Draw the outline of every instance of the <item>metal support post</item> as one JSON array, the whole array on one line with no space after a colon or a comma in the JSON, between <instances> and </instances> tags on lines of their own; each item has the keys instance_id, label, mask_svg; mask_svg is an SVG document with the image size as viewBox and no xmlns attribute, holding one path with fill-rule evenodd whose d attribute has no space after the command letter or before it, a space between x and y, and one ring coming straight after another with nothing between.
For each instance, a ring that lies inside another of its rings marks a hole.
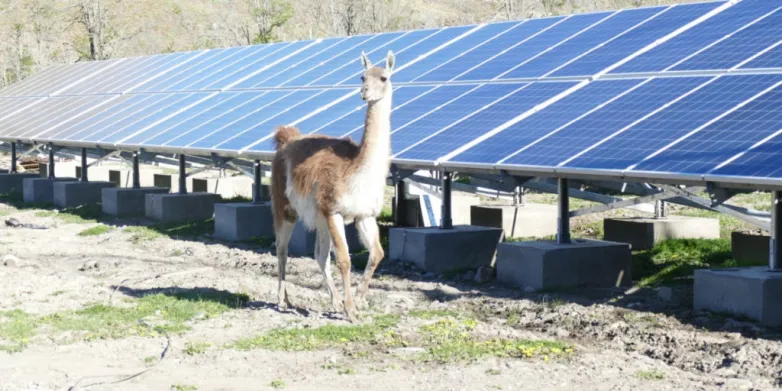
<instances>
[{"instance_id":1,"label":"metal support post","mask_svg":"<svg viewBox=\"0 0 782 391\"><path fill-rule=\"evenodd\" d=\"M17 173L17 159L16 142L12 142L11 145L11 168L10 173Z\"/></svg>"},{"instance_id":2,"label":"metal support post","mask_svg":"<svg viewBox=\"0 0 782 391\"><path fill-rule=\"evenodd\" d=\"M444 172L442 178L442 196L441 227L443 229L453 229L452 218L451 190L452 180L452 172Z\"/></svg>"},{"instance_id":3,"label":"metal support post","mask_svg":"<svg viewBox=\"0 0 782 391\"><path fill-rule=\"evenodd\" d=\"M664 200L656 200L654 204L655 219L663 219L667 218L667 206Z\"/></svg>"},{"instance_id":4,"label":"metal support post","mask_svg":"<svg viewBox=\"0 0 782 391\"><path fill-rule=\"evenodd\" d=\"M254 174L253 195L253 199L252 204L258 204L262 203L261 188L261 177L262 179L261 170L261 164L260 160L255 160L254 165Z\"/></svg>"},{"instance_id":5,"label":"metal support post","mask_svg":"<svg viewBox=\"0 0 782 391\"><path fill-rule=\"evenodd\" d=\"M87 149L82 147L81 152L81 175L80 182L88 182L88 177L87 170L88 172L87 159Z\"/></svg>"},{"instance_id":6,"label":"metal support post","mask_svg":"<svg viewBox=\"0 0 782 391\"><path fill-rule=\"evenodd\" d=\"M770 250L770 254L769 267L771 271L782 271L782 191L777 190L772 192L772 212L771 227Z\"/></svg>"},{"instance_id":7,"label":"metal support post","mask_svg":"<svg viewBox=\"0 0 782 391\"><path fill-rule=\"evenodd\" d=\"M558 220L557 243L560 244L567 244L571 243L569 213L569 193L568 180L565 178L558 178L558 197L559 215Z\"/></svg>"},{"instance_id":8,"label":"metal support post","mask_svg":"<svg viewBox=\"0 0 782 391\"><path fill-rule=\"evenodd\" d=\"M55 179L55 170L54 151L54 147L53 145L49 145L49 166L48 179Z\"/></svg>"},{"instance_id":9,"label":"metal support post","mask_svg":"<svg viewBox=\"0 0 782 391\"><path fill-rule=\"evenodd\" d=\"M139 152L134 152L132 156L132 186L135 190L140 188L140 180L139 157Z\"/></svg>"},{"instance_id":10,"label":"metal support post","mask_svg":"<svg viewBox=\"0 0 782 391\"><path fill-rule=\"evenodd\" d=\"M180 154L179 157L179 194L187 194L186 183L186 162L184 154Z\"/></svg>"}]
</instances>

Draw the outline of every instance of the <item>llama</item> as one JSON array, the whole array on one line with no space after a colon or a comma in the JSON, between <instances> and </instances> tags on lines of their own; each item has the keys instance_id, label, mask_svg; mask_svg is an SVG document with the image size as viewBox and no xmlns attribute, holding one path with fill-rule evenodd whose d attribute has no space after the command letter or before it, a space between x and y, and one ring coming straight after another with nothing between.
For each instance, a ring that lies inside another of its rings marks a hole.
<instances>
[{"instance_id":1,"label":"llama","mask_svg":"<svg viewBox=\"0 0 782 391\"><path fill-rule=\"evenodd\" d=\"M303 136L297 128L290 126L278 127L274 136L276 152L272 164L272 201L279 273L278 306L283 309L291 305L287 295L285 276L289 240L298 217L309 231L316 229L315 257L323 273L334 311L339 311L340 304L331 274L330 255L333 247L344 287L344 299L342 309L350 321L356 321L356 302L362 303L374 271L384 257L376 218L381 212L390 160L390 118L392 103L392 88L390 77L396 59L390 50L387 55L385 67L374 67L364 52L360 55L364 69L360 96L367 104L364 133L361 143L357 144L348 138L337 138L318 135ZM355 221L361 241L370 253L362 281L357 288L355 302L351 293L350 272L351 266L345 232L345 225Z\"/></svg>"}]
</instances>

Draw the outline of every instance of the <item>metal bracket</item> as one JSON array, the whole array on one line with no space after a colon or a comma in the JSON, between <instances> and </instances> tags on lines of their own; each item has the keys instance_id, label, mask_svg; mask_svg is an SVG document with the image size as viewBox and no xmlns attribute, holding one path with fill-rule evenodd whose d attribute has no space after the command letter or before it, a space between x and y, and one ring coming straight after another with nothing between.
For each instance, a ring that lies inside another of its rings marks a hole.
<instances>
[{"instance_id":1,"label":"metal bracket","mask_svg":"<svg viewBox=\"0 0 782 391\"><path fill-rule=\"evenodd\" d=\"M683 198L700 205L707 209L711 209L718 212L729 215L742 220L755 226L768 231L771 227L770 221L766 221L753 216L759 215L758 211L753 211L749 209L728 205L713 205L710 200L700 197L692 193L687 189L683 189L673 186L661 184L657 186L663 189L677 194Z\"/></svg>"},{"instance_id":2,"label":"metal bracket","mask_svg":"<svg viewBox=\"0 0 782 391\"><path fill-rule=\"evenodd\" d=\"M707 182L706 190L709 194L712 206L720 205L736 195L746 193L750 193L752 190L740 189L735 189L729 188L719 187L712 182Z\"/></svg>"},{"instance_id":3,"label":"metal bracket","mask_svg":"<svg viewBox=\"0 0 782 391\"><path fill-rule=\"evenodd\" d=\"M88 168L96 164L117 156L121 155L121 151L117 150L114 151L104 155L103 154L104 151L102 149L98 149L97 151L99 155L103 155L101 157L95 160L91 163L87 165Z\"/></svg>"},{"instance_id":4,"label":"metal bracket","mask_svg":"<svg viewBox=\"0 0 782 391\"><path fill-rule=\"evenodd\" d=\"M389 185L395 185L401 181L413 175L417 170L403 169L399 169L397 165L392 164L389 171Z\"/></svg>"}]
</instances>

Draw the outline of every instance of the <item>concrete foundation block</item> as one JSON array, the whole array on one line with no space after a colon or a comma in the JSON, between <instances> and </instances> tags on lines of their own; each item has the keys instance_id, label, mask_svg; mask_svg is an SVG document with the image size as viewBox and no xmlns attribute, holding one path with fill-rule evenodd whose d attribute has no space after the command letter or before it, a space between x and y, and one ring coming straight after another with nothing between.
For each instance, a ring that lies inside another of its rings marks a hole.
<instances>
[{"instance_id":1,"label":"concrete foundation block","mask_svg":"<svg viewBox=\"0 0 782 391\"><path fill-rule=\"evenodd\" d=\"M40 204L53 204L54 200L54 183L59 182L76 182L77 178L56 178L52 179L46 178L27 178L23 180L23 198L25 203Z\"/></svg>"},{"instance_id":2,"label":"concrete foundation block","mask_svg":"<svg viewBox=\"0 0 782 391\"><path fill-rule=\"evenodd\" d=\"M569 244L558 244L554 241L508 242L501 243L498 247L496 267L498 280L504 283L536 289L550 289L586 286L597 287L609 287L626 286L631 284L631 271L632 255L628 244L593 240L575 240Z\"/></svg>"},{"instance_id":3,"label":"concrete foundation block","mask_svg":"<svg viewBox=\"0 0 782 391\"><path fill-rule=\"evenodd\" d=\"M770 235L762 235L740 232L731 232L732 251L732 255L734 259L742 261L763 264L767 264L770 258Z\"/></svg>"},{"instance_id":4,"label":"concrete foundation block","mask_svg":"<svg viewBox=\"0 0 782 391\"><path fill-rule=\"evenodd\" d=\"M757 267L722 269L704 269L696 270L694 274L694 294L693 305L696 310L704 310L727 313L747 317L766 325L775 326L782 326L782 272L772 272L766 267Z\"/></svg>"},{"instance_id":5,"label":"concrete foundation block","mask_svg":"<svg viewBox=\"0 0 782 391\"><path fill-rule=\"evenodd\" d=\"M53 184L53 198L55 206L63 208L73 207L90 204L96 204L102 201L102 190L106 188L113 188L117 186L111 182L57 182Z\"/></svg>"},{"instance_id":6,"label":"concrete foundation block","mask_svg":"<svg viewBox=\"0 0 782 391\"><path fill-rule=\"evenodd\" d=\"M435 227L409 228L391 228L389 234L389 260L401 261L414 263L420 268L428 272L440 273L484 266L492 266L498 243L502 240L503 230L498 228L464 225L454 225L453 229L446 230Z\"/></svg>"},{"instance_id":7,"label":"concrete foundation block","mask_svg":"<svg viewBox=\"0 0 782 391\"><path fill-rule=\"evenodd\" d=\"M29 178L39 178L39 174L29 173L20 173L14 174L4 173L0 173L0 194L19 193L23 193L23 180Z\"/></svg>"},{"instance_id":8,"label":"concrete foundation block","mask_svg":"<svg viewBox=\"0 0 782 391\"><path fill-rule=\"evenodd\" d=\"M293 256L314 256L314 248L316 237L316 231L308 231L301 221L297 221L289 243L289 254ZM353 222L345 226L345 233L349 250L352 254L365 249L359 238L358 230Z\"/></svg>"},{"instance_id":9,"label":"concrete foundation block","mask_svg":"<svg viewBox=\"0 0 782 391\"><path fill-rule=\"evenodd\" d=\"M230 241L242 241L257 238L267 237L271 238L275 235L274 231L272 211L270 203L261 203L257 204L249 203L221 203L215 205L215 229L214 236L220 239Z\"/></svg>"},{"instance_id":10,"label":"concrete foundation block","mask_svg":"<svg viewBox=\"0 0 782 391\"><path fill-rule=\"evenodd\" d=\"M471 225L502 228L506 237L527 238L539 238L546 237L556 234L557 230L558 209L556 205L530 204L525 204L518 207L510 205L475 205L471 207Z\"/></svg>"},{"instance_id":11,"label":"concrete foundation block","mask_svg":"<svg viewBox=\"0 0 782 391\"><path fill-rule=\"evenodd\" d=\"M169 193L165 194L145 194L145 213L146 217L156 220L166 222L178 222L198 220L203 220L213 217L215 204L221 201L221 197L217 194L205 193L200 193L174 194Z\"/></svg>"},{"instance_id":12,"label":"concrete foundation block","mask_svg":"<svg viewBox=\"0 0 782 391\"><path fill-rule=\"evenodd\" d=\"M142 216L145 214L145 198L147 194L165 194L169 192L169 188L140 188L136 189L130 188L104 188L101 195L102 209L104 214L121 217Z\"/></svg>"},{"instance_id":13,"label":"concrete foundation block","mask_svg":"<svg viewBox=\"0 0 782 391\"><path fill-rule=\"evenodd\" d=\"M663 219L643 218L604 219L604 239L608 241L627 243L631 245L633 250L642 250L651 249L655 244L668 239L688 239L692 238L715 239L720 238L720 225L718 219L671 216Z\"/></svg>"}]
</instances>

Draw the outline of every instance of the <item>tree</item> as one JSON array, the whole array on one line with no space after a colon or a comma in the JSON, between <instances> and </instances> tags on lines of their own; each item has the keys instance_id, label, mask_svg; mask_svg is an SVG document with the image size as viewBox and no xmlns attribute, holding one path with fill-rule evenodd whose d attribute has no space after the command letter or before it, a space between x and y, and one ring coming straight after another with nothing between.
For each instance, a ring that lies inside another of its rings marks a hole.
<instances>
[{"instance_id":1,"label":"tree","mask_svg":"<svg viewBox=\"0 0 782 391\"><path fill-rule=\"evenodd\" d=\"M246 30L245 35L249 44L263 44L273 42L278 40L276 30L283 26L293 17L294 13L293 7L289 2L282 0L248 0L250 8L250 14L253 20L253 32L248 26Z\"/></svg>"}]
</instances>

